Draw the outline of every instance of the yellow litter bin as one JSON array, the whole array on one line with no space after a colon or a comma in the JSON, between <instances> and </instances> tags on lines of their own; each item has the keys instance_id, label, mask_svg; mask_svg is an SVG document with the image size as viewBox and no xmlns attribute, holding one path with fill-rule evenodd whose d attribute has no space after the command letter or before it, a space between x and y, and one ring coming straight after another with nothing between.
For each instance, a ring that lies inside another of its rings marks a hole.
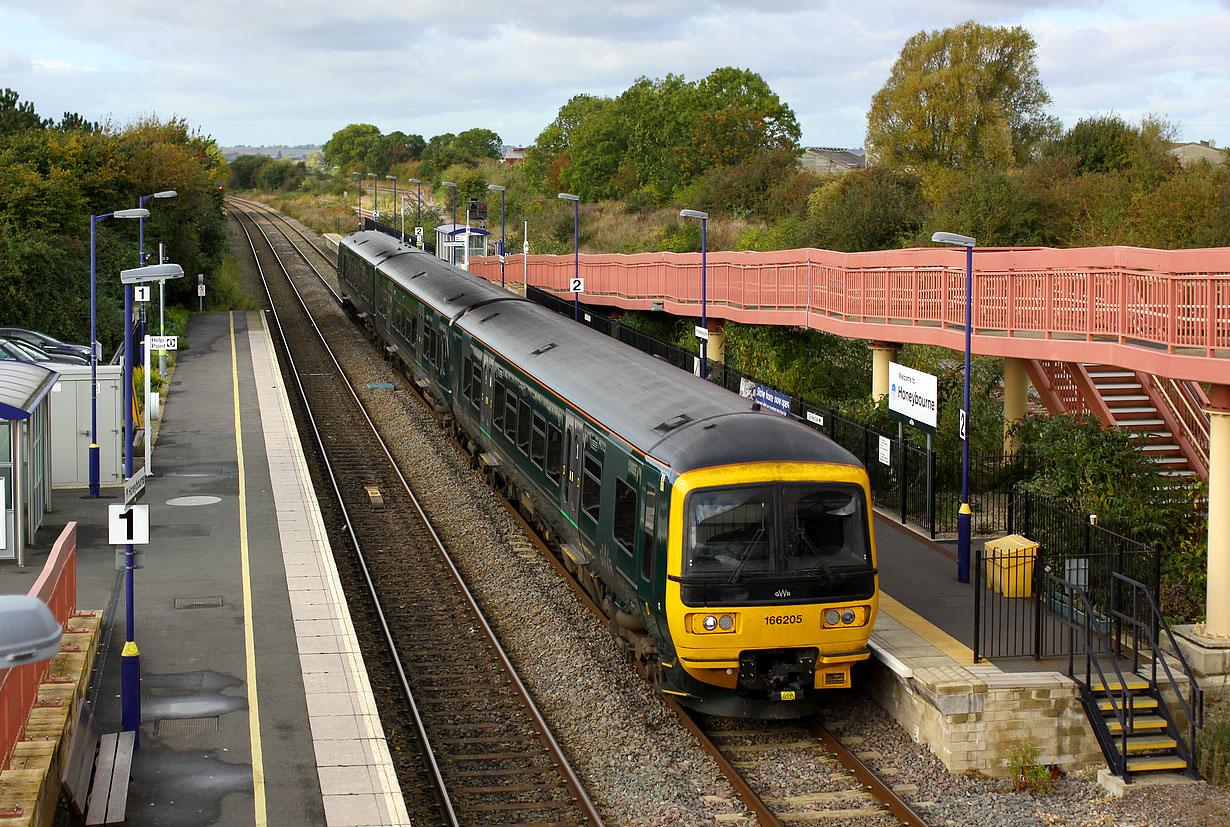
<instances>
[{"instance_id":1,"label":"yellow litter bin","mask_svg":"<svg viewBox=\"0 0 1230 827\"><path fill-rule=\"evenodd\" d=\"M1013 534L994 540L986 542L984 548L984 558L986 562L987 585L1001 595L1011 598L1031 596L1033 571L1038 547L1038 543L1017 534Z\"/></svg>"}]
</instances>

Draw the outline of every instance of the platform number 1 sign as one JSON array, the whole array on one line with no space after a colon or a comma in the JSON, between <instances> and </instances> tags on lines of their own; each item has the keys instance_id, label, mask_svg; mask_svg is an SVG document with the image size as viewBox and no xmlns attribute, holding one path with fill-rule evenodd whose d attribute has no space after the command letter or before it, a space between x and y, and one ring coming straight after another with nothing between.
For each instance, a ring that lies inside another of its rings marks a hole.
<instances>
[{"instance_id":1,"label":"platform number 1 sign","mask_svg":"<svg viewBox=\"0 0 1230 827\"><path fill-rule=\"evenodd\" d=\"M149 543L149 504L138 504L136 505L108 505L108 544L113 545L144 545Z\"/></svg>"}]
</instances>

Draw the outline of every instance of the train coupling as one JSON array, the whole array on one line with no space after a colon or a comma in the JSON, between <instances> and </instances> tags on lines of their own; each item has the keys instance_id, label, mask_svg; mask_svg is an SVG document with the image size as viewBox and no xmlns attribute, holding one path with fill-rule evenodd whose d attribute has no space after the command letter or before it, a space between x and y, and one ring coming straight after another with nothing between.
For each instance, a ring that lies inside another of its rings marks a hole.
<instances>
[{"instance_id":1,"label":"train coupling","mask_svg":"<svg viewBox=\"0 0 1230 827\"><path fill-rule=\"evenodd\" d=\"M739 685L748 690L764 692L774 699L791 700L800 697L804 689L814 685L817 649L784 649L780 650L750 650L740 653Z\"/></svg>"}]
</instances>

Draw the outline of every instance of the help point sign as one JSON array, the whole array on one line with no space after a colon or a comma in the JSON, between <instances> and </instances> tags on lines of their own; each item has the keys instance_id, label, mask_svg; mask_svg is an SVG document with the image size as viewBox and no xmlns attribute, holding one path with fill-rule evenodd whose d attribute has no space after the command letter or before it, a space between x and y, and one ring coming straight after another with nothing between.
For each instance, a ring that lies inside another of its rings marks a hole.
<instances>
[{"instance_id":1,"label":"help point sign","mask_svg":"<svg viewBox=\"0 0 1230 827\"><path fill-rule=\"evenodd\" d=\"M938 382L936 376L911 369L897 363L889 362L889 407L890 415L894 420L906 422L932 434L936 433L938 407Z\"/></svg>"}]
</instances>

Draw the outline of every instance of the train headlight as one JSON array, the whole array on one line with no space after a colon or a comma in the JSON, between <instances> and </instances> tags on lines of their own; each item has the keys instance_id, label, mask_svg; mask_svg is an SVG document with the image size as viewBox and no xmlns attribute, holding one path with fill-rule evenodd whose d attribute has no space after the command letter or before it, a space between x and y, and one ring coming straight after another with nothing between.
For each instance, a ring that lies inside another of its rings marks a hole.
<instances>
[{"instance_id":1,"label":"train headlight","mask_svg":"<svg viewBox=\"0 0 1230 827\"><path fill-rule=\"evenodd\" d=\"M733 628L734 622L734 618L730 615L722 615L718 621L718 626L724 631L729 631Z\"/></svg>"},{"instance_id":2,"label":"train headlight","mask_svg":"<svg viewBox=\"0 0 1230 827\"><path fill-rule=\"evenodd\" d=\"M841 622L845 625L849 625L854 623L856 619L856 612L852 609L845 609L841 614Z\"/></svg>"},{"instance_id":3,"label":"train headlight","mask_svg":"<svg viewBox=\"0 0 1230 827\"><path fill-rule=\"evenodd\" d=\"M716 617L712 615L704 617L703 624L703 628L707 631L713 632L717 628L718 622Z\"/></svg>"},{"instance_id":4,"label":"train headlight","mask_svg":"<svg viewBox=\"0 0 1230 827\"><path fill-rule=\"evenodd\" d=\"M840 622L841 614L837 609L830 609L825 612L825 624L829 626L835 626Z\"/></svg>"}]
</instances>

